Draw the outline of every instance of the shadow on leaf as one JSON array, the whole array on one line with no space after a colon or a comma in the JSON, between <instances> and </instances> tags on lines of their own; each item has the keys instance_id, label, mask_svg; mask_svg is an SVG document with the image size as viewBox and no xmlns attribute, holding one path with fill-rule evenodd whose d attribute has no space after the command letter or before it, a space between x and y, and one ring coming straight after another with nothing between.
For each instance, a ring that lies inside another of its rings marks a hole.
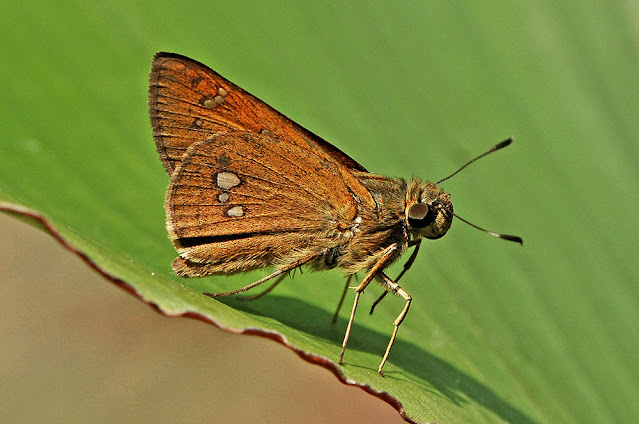
<instances>
[{"instance_id":1,"label":"shadow on leaf","mask_svg":"<svg viewBox=\"0 0 639 424\"><path fill-rule=\"evenodd\" d=\"M390 359L394 366L405 370L405 372L395 370L386 372L386 378L396 378L408 380L421 387L425 391L445 397L460 407L470 399L490 410L508 422L527 424L532 424L536 422L502 399L491 389L445 361L428 353L415 344L397 338ZM270 294L262 299L248 302L230 298L221 298L222 302L239 310L276 320L280 323L314 337L318 337L340 345L347 323L346 318L340 318L336 324L332 324L332 314L322 309L298 299L274 294ZM354 324L345 358L345 366L359 366L348 363L348 352L356 350L381 355L386 347L390 334L381 333L358 324L356 319ZM377 374L376 364L369 370ZM337 360L338 350L333 359Z\"/></svg>"}]
</instances>

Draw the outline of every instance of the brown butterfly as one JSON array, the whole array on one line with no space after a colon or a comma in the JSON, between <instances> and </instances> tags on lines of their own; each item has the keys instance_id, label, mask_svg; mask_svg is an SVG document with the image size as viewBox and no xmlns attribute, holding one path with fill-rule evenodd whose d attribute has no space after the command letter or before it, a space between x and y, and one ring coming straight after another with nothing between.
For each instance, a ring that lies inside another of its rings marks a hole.
<instances>
[{"instance_id":1,"label":"brown butterfly","mask_svg":"<svg viewBox=\"0 0 639 424\"><path fill-rule=\"evenodd\" d=\"M270 291L291 271L305 264L313 270L339 268L349 276L338 309L349 287L350 277L363 270L366 274L355 288L355 297L340 356L341 364L361 293L374 278L386 291L372 306L372 310L388 291L404 299L406 304L394 323L394 330L378 370L381 374L399 327L409 309L412 297L396 283L415 260L422 238L437 239L447 232L455 215L449 195L433 183L412 178L408 181L373 174L340 150L202 64L178 54L158 53L153 60L149 88L149 111L157 150L170 178L165 204L169 236L180 255L171 264L178 275L188 277L238 273L268 266L276 269L271 274L240 289L224 293L203 293L212 297L238 294L276 277L273 284L256 298ZM393 281L383 271L412 246L413 251L399 276ZM510 143L509 139L469 162L451 176L475 160ZM521 243L521 238L488 232L496 236Z\"/></svg>"}]
</instances>

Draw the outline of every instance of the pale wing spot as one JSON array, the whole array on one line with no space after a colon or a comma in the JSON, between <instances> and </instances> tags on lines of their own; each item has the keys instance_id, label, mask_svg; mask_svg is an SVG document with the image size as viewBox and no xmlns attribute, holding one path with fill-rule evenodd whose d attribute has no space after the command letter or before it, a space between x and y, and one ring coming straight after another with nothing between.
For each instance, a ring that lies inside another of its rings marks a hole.
<instances>
[{"instance_id":1,"label":"pale wing spot","mask_svg":"<svg viewBox=\"0 0 639 424\"><path fill-rule=\"evenodd\" d=\"M227 190L240 184L240 179L236 174L229 172L221 172L217 174L217 185L221 188Z\"/></svg>"},{"instance_id":2,"label":"pale wing spot","mask_svg":"<svg viewBox=\"0 0 639 424\"><path fill-rule=\"evenodd\" d=\"M218 90L218 94L223 97L224 97L229 93L223 88L219 88Z\"/></svg>"},{"instance_id":3,"label":"pale wing spot","mask_svg":"<svg viewBox=\"0 0 639 424\"><path fill-rule=\"evenodd\" d=\"M234 206L227 211L227 215L233 217L240 217L244 214L242 206Z\"/></svg>"},{"instance_id":4,"label":"pale wing spot","mask_svg":"<svg viewBox=\"0 0 639 424\"><path fill-rule=\"evenodd\" d=\"M265 129L261 131L261 134L269 137L273 137L273 133L267 129Z\"/></svg>"},{"instance_id":5,"label":"pale wing spot","mask_svg":"<svg viewBox=\"0 0 639 424\"><path fill-rule=\"evenodd\" d=\"M219 96L215 96L214 101L215 105L223 104L225 101L223 96L217 95Z\"/></svg>"},{"instance_id":6,"label":"pale wing spot","mask_svg":"<svg viewBox=\"0 0 639 424\"><path fill-rule=\"evenodd\" d=\"M196 119L195 123L194 121L195 126L200 127L202 126L203 122L201 119Z\"/></svg>"},{"instance_id":7,"label":"pale wing spot","mask_svg":"<svg viewBox=\"0 0 639 424\"><path fill-rule=\"evenodd\" d=\"M207 108L212 109L216 107L217 105L216 101L212 99L207 99L203 102L203 106Z\"/></svg>"},{"instance_id":8,"label":"pale wing spot","mask_svg":"<svg viewBox=\"0 0 639 424\"><path fill-rule=\"evenodd\" d=\"M230 196L229 195L228 193L223 193L218 196L218 200L222 203L224 203L228 201Z\"/></svg>"}]
</instances>

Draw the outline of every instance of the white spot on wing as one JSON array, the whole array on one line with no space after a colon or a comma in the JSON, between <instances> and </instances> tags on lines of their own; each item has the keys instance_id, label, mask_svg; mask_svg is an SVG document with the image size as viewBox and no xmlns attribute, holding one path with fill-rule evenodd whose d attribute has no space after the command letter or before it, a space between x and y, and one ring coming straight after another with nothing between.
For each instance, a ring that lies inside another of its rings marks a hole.
<instances>
[{"instance_id":1,"label":"white spot on wing","mask_svg":"<svg viewBox=\"0 0 639 424\"><path fill-rule=\"evenodd\" d=\"M227 215L233 217L240 217L244 214L242 206L235 206L233 207L227 211Z\"/></svg>"},{"instance_id":2,"label":"white spot on wing","mask_svg":"<svg viewBox=\"0 0 639 424\"><path fill-rule=\"evenodd\" d=\"M229 172L221 172L217 174L217 184L220 188L225 189L229 189L236 186L240 184L240 179L236 174Z\"/></svg>"}]
</instances>

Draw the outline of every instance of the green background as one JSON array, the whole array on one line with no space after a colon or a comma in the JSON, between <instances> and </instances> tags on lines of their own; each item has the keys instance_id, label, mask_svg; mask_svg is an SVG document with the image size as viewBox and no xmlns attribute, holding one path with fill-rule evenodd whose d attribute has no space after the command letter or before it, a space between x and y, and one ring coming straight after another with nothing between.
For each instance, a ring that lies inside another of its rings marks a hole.
<instances>
[{"instance_id":1,"label":"green background","mask_svg":"<svg viewBox=\"0 0 639 424\"><path fill-rule=\"evenodd\" d=\"M157 50L173 51L201 61L348 153L370 170L385 175L439 179L492 144L514 135L514 145L481 161L443 185L452 195L456 212L479 225L524 237L524 248L488 237L457 221L444 239L425 243L413 268L401 284L415 299L381 380L375 370L402 302L389 298L368 318L365 305L379 295L379 288L366 291L342 370L347 378L398 398L413 421L441 423L630 422L638 420L639 292L636 285L638 179L639 45L639 9L631 2L466 2L459 5L437 2L256 3L252 2L113 2L36 2L8 5L0 18L0 88L0 198L5 208L20 204L44 214L65 239L111 275L126 281L168 315L197 311L233 331L252 326L278 331L296 348L335 360L347 318L345 309L337 326L330 326L330 317L344 281L338 272L298 275L264 299L245 305L228 298L221 303L202 298L196 291L236 288L264 274L259 272L230 278L180 279L171 274L170 261L175 255L164 230L163 197L168 179L154 151L147 115L146 87L151 58ZM50 407L34 398L34 411ZM253 397L249 391L243 401L250 405ZM214 381L207 390L219 392Z\"/></svg>"}]
</instances>

